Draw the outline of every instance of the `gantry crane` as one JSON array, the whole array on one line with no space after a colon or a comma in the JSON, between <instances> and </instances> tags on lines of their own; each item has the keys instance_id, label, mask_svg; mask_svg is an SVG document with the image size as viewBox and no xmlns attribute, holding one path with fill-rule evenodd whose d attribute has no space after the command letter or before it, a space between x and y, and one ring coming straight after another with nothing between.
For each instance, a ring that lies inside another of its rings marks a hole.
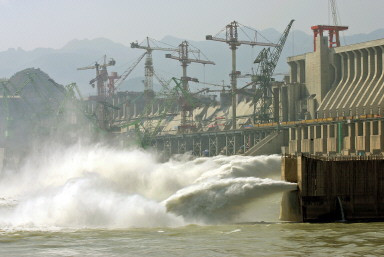
<instances>
[{"instance_id":1,"label":"gantry crane","mask_svg":"<svg viewBox=\"0 0 384 257\"><path fill-rule=\"evenodd\" d=\"M232 125L233 129L236 129L236 107L237 103L236 99L237 99L236 95L237 87L237 78L240 73L236 69L236 52L237 48L241 45L260 46L275 46L275 44L262 42L250 41L239 40L238 33L238 29L240 25L237 21L233 21L225 27L226 34L226 38L222 38L216 37L224 30L222 30L215 36L209 35L206 36L206 40L210 40L222 42L226 43L229 45L232 52L232 71L230 75L231 79L232 95Z\"/></svg>"},{"instance_id":2,"label":"gantry crane","mask_svg":"<svg viewBox=\"0 0 384 257\"><path fill-rule=\"evenodd\" d=\"M333 25L320 25L312 26L311 29L313 30L314 36L313 41L314 47L314 51L316 51L316 39L319 35L323 36L324 31L328 31L329 39L328 37L329 43L329 48L338 47L340 46L340 37L339 33L340 31L344 31L348 29L348 26L343 26L339 25L338 12L337 13L336 1L334 0L329 0L331 15L332 13Z\"/></svg>"},{"instance_id":3,"label":"gantry crane","mask_svg":"<svg viewBox=\"0 0 384 257\"><path fill-rule=\"evenodd\" d=\"M271 48L271 47L262 49L256 58L254 62L258 64L258 66L254 82L259 85L256 90L255 94L254 103L254 123L256 123L256 119L263 123L264 122L270 122L269 109L272 104L271 96L276 97L278 96L274 96L271 87L271 79L284 46L290 30L294 21L295 20L291 20L283 33L275 47ZM273 121L278 121L278 114L275 112L273 116ZM260 103L260 110L256 114L256 107L259 101ZM258 118L255 118L257 114Z\"/></svg>"},{"instance_id":4,"label":"gantry crane","mask_svg":"<svg viewBox=\"0 0 384 257\"><path fill-rule=\"evenodd\" d=\"M187 41L183 41L179 46L178 51L178 57L171 54L166 54L166 58L177 60L181 63L182 69L183 71L181 79L182 85L185 92L189 91L188 81L193 81L197 82L198 80L194 78L187 77L187 66L191 63L198 63L206 65L207 64L215 65L215 63L211 61L207 60L202 60L199 58L189 58L189 54L194 49L189 49L189 44ZM181 104L181 123L179 127L180 130L185 131L193 128L193 120L192 114L193 108L185 98L185 97L180 98Z\"/></svg>"}]
</instances>

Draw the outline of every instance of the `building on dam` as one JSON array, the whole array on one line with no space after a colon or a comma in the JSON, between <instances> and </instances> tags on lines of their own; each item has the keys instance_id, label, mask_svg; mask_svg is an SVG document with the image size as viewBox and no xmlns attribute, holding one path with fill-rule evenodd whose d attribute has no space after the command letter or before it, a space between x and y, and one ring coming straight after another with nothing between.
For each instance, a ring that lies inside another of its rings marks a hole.
<instances>
[{"instance_id":1,"label":"building on dam","mask_svg":"<svg viewBox=\"0 0 384 257\"><path fill-rule=\"evenodd\" d=\"M314 41L316 51L291 57L287 60L290 67L290 82L279 89L280 103L280 120L289 127L289 140L286 152L292 153L329 154L378 154L384 152L383 131L383 124L382 119L384 103L384 83L383 60L384 39L333 48L328 47L328 37L318 36Z\"/></svg>"}]
</instances>

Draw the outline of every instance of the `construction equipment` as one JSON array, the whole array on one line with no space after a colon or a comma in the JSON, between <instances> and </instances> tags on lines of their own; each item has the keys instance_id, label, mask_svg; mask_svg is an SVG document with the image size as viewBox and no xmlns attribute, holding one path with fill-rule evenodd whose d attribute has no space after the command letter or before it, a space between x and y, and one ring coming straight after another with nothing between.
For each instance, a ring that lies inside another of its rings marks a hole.
<instances>
[{"instance_id":1,"label":"construction equipment","mask_svg":"<svg viewBox=\"0 0 384 257\"><path fill-rule=\"evenodd\" d=\"M145 148L151 145L151 141L153 137L161 133L163 121L169 117L173 117L177 115L177 110L175 110L175 104L180 98L181 86L177 86L171 88L167 87L163 87L161 91L158 93L156 98L153 98L151 102L146 104L145 108L138 116L133 118L128 122L120 124L120 128L128 128L128 131L134 131L135 135L136 142L141 146ZM157 105L158 107L157 111L151 113L151 109L153 105ZM142 97L143 95L139 96Z\"/></svg>"},{"instance_id":2,"label":"construction equipment","mask_svg":"<svg viewBox=\"0 0 384 257\"><path fill-rule=\"evenodd\" d=\"M131 73L144 57L147 53L142 53L144 54L140 55L138 59L133 62L131 66L126 70L124 71L122 75L118 77L117 81L114 82L114 92Z\"/></svg>"},{"instance_id":3,"label":"construction equipment","mask_svg":"<svg viewBox=\"0 0 384 257\"><path fill-rule=\"evenodd\" d=\"M211 61L207 60L202 60L199 58L189 58L189 55L193 49L189 49L189 44L187 41L183 41L179 46L178 51L178 56L174 56L171 54L166 54L166 58L177 60L181 63L183 74L181 78L182 88L185 93L189 91L188 81L198 82L197 78L191 78L187 76L187 66L191 63L198 63L206 65L207 64L215 65L215 63ZM179 127L180 130L185 132L193 128L193 116L192 114L193 108L183 97L180 102L181 106L181 123ZM175 83L178 85L177 81L174 79Z\"/></svg>"},{"instance_id":4,"label":"construction equipment","mask_svg":"<svg viewBox=\"0 0 384 257\"><path fill-rule=\"evenodd\" d=\"M106 122L106 109L105 105L101 104L101 102L105 102L107 95L106 87L105 82L108 81L108 77L107 66L114 66L116 63L114 59L110 59L107 63L107 58L105 54L103 57L103 64L99 64L98 62L95 62L95 65L78 68L77 70L81 70L96 69L96 77L90 81L90 85L91 84L93 88L96 81L97 92L97 96L95 100L99 103L98 104L96 110L96 116L99 123L101 129L106 129L108 125Z\"/></svg>"},{"instance_id":5,"label":"construction equipment","mask_svg":"<svg viewBox=\"0 0 384 257\"><path fill-rule=\"evenodd\" d=\"M90 81L90 85L91 84L93 88L96 81L97 89L97 95L100 97L105 97L106 95L106 91L105 82L107 81L108 77L107 67L109 66L113 66L116 64L115 60L111 58L108 62L106 60L107 58L105 54L103 57L103 64L99 64L98 62L95 62L95 65L78 68L76 69L78 70L82 70L95 69L96 71L96 77Z\"/></svg>"},{"instance_id":6,"label":"construction equipment","mask_svg":"<svg viewBox=\"0 0 384 257\"><path fill-rule=\"evenodd\" d=\"M146 45L142 45L136 42L132 42L131 44L131 48L143 49L146 50L145 72L144 89L145 95L152 97L154 96L153 85L154 68L153 66L152 51L168 51L173 52L178 51L178 49L174 47L162 47L154 46L152 45L156 45L156 40L146 37Z\"/></svg>"},{"instance_id":7,"label":"construction equipment","mask_svg":"<svg viewBox=\"0 0 384 257\"><path fill-rule=\"evenodd\" d=\"M142 60L146 53L144 53L126 70L125 70L121 76L118 76L116 72L114 72L109 76L107 71L107 67L115 65L116 62L112 59L107 63L106 60L106 56L104 56L104 63L101 65L96 62L96 64L92 66L83 67L77 69L79 70L96 69L96 78L92 79L90 82L93 86L96 81L97 85L98 93L96 97L92 97L92 100L96 100L97 104L95 113L101 129L109 129L111 121L108 118L109 108L115 109L118 108L114 106L109 102L109 98L113 96L116 90L122 83L131 73L141 60ZM107 87L106 88L105 84L108 80L108 92L106 91Z\"/></svg>"},{"instance_id":8,"label":"construction equipment","mask_svg":"<svg viewBox=\"0 0 384 257\"><path fill-rule=\"evenodd\" d=\"M216 37L225 30L223 29L218 33L215 36L209 35L206 36L206 40L210 40L227 43L229 45L232 52L232 71L230 75L231 80L232 94L232 128L236 130L236 111L237 99L236 95L237 87L237 78L240 72L236 70L236 50L240 45L261 46L277 46L272 43L267 43L252 41L239 40L238 29L239 28L241 29L239 22L233 21L225 27L226 34L226 38L222 38Z\"/></svg>"},{"instance_id":9,"label":"construction equipment","mask_svg":"<svg viewBox=\"0 0 384 257\"><path fill-rule=\"evenodd\" d=\"M225 90L225 88L232 88L228 85L225 85L224 80L222 80L222 84L217 84L213 83L203 82L200 81L197 83L201 84L213 86L220 87L222 87L223 90ZM210 90L208 91L212 92L214 91Z\"/></svg>"},{"instance_id":10,"label":"construction equipment","mask_svg":"<svg viewBox=\"0 0 384 257\"><path fill-rule=\"evenodd\" d=\"M254 62L258 64L258 67L256 72L255 81L258 85L255 93L254 106L254 124L257 120L262 123L268 123L270 120L269 109L272 104L272 99L273 93L271 87L271 82L273 74L282 51L291 28L294 21L295 20L291 20L283 33L275 47L271 48L271 47L262 49L256 58ZM277 121L278 117L278 114L274 113L273 121ZM256 112L256 109L259 102L260 102L260 108L258 112ZM256 97L260 97L257 100Z\"/></svg>"},{"instance_id":11,"label":"construction equipment","mask_svg":"<svg viewBox=\"0 0 384 257\"><path fill-rule=\"evenodd\" d=\"M333 21L333 25L320 25L312 26L311 29L313 30L314 36L313 41L314 39L313 45L314 43L314 51L316 51L316 39L319 35L322 36L324 31L328 31L329 39L329 48L338 47L340 46L340 31L344 31L348 29L348 26L343 26L339 25L338 12L337 13L336 1L334 0L329 0L330 7Z\"/></svg>"}]
</instances>

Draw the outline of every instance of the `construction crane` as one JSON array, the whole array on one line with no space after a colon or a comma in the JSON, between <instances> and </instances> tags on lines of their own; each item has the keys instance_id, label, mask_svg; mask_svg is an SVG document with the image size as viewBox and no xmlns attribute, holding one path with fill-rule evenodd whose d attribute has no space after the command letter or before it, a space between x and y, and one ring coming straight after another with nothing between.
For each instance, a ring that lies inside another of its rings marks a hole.
<instances>
[{"instance_id":1,"label":"construction crane","mask_svg":"<svg viewBox=\"0 0 384 257\"><path fill-rule=\"evenodd\" d=\"M203 82L200 81L197 83L201 84L213 86L220 87L222 87L223 90L225 90L225 88L232 88L228 85L225 85L224 80L222 80L222 84L217 84L213 83Z\"/></svg>"},{"instance_id":2,"label":"construction crane","mask_svg":"<svg viewBox=\"0 0 384 257\"><path fill-rule=\"evenodd\" d=\"M166 54L166 58L177 60L181 63L183 74L181 78L182 87L185 92L189 91L188 81L198 82L197 78L191 78L187 76L187 66L191 63L198 63L206 65L207 64L215 65L215 63L211 61L207 60L202 60L199 58L193 59L188 57L190 52L194 49L189 49L189 44L187 41L183 41L179 46L178 51L178 57L171 54ZM184 97L181 100L181 123L179 127L180 131L186 131L193 128L193 121L192 112L193 108ZM176 80L173 81L177 84Z\"/></svg>"},{"instance_id":3,"label":"construction crane","mask_svg":"<svg viewBox=\"0 0 384 257\"><path fill-rule=\"evenodd\" d=\"M335 0L329 0L330 5L331 7L331 11L333 20L333 24L334 26L338 26L339 24L337 11L336 2Z\"/></svg>"},{"instance_id":4,"label":"construction crane","mask_svg":"<svg viewBox=\"0 0 384 257\"><path fill-rule=\"evenodd\" d=\"M96 69L96 77L90 81L90 85L91 84L93 88L96 81L97 93L96 101L98 102L97 106L96 115L98 122L99 120L99 125L101 129L106 129L107 125L106 118L106 106L101 102L105 102L107 94L106 89L105 82L108 81L108 77L107 66L114 66L116 63L114 59L110 59L107 63L107 58L104 54L102 65L95 61L95 65L78 68L76 70L81 70Z\"/></svg>"},{"instance_id":5,"label":"construction crane","mask_svg":"<svg viewBox=\"0 0 384 257\"><path fill-rule=\"evenodd\" d=\"M291 28L294 21L295 20L291 20L280 38L276 46L272 48L271 47L262 49L256 58L254 62L258 64L257 72L256 73L255 82L259 85L255 93L255 97L258 96L259 98L254 100L254 123L256 123L256 107L258 102L260 102L260 109L258 113L258 120L263 123L264 122L269 122L269 116L268 112L269 108L272 104L270 95L274 95L271 88L271 82L273 74L282 51ZM274 113L274 121L278 121L278 114Z\"/></svg>"},{"instance_id":6,"label":"construction crane","mask_svg":"<svg viewBox=\"0 0 384 257\"><path fill-rule=\"evenodd\" d=\"M276 46L275 44L262 42L250 41L239 40L238 33L238 29L240 26L239 22L233 21L225 27L226 34L226 38L222 38L216 37L224 30L222 30L215 36L209 35L206 36L206 40L210 40L227 43L229 45L232 52L232 71L230 75L231 80L232 94L232 128L236 130L236 111L237 99L236 95L237 87L237 78L240 73L236 69L236 52L237 48L241 45L260 46Z\"/></svg>"},{"instance_id":7,"label":"construction crane","mask_svg":"<svg viewBox=\"0 0 384 257\"><path fill-rule=\"evenodd\" d=\"M150 44L155 45L155 40L148 37L146 37L146 45L143 46L136 42L132 42L131 44L131 48L141 49L146 50L145 70L144 91L145 95L152 97L154 96L153 85L154 68L153 65L152 51L168 51L173 52L178 51L178 48L172 47L166 47L150 46L152 45ZM198 52L192 49L190 51Z\"/></svg>"},{"instance_id":8,"label":"construction crane","mask_svg":"<svg viewBox=\"0 0 384 257\"><path fill-rule=\"evenodd\" d=\"M133 63L132 64L128 69L124 71L122 75L118 77L117 81L114 82L114 92L131 73L144 57L147 53L144 53Z\"/></svg>"},{"instance_id":9,"label":"construction crane","mask_svg":"<svg viewBox=\"0 0 384 257\"><path fill-rule=\"evenodd\" d=\"M330 10L332 17L333 21L333 25L317 25L310 27L313 31L314 35L313 40L314 47L314 51L316 51L316 39L319 35L323 36L324 31L328 31L329 48L338 47L340 46L340 31L344 31L348 29L348 26L343 26L339 25L338 12L337 13L336 1L334 0L329 0Z\"/></svg>"},{"instance_id":10,"label":"construction crane","mask_svg":"<svg viewBox=\"0 0 384 257\"><path fill-rule=\"evenodd\" d=\"M95 69L96 71L96 77L90 81L90 85L91 84L93 88L96 81L97 89L97 94L100 98L104 98L106 95L106 88L104 82L106 82L108 78L107 67L109 66L113 66L116 64L115 60L111 58L108 62L106 60L107 58L105 54L103 57L103 64L99 64L98 62L95 62L95 65L78 68L76 69L78 70L82 70Z\"/></svg>"}]
</instances>

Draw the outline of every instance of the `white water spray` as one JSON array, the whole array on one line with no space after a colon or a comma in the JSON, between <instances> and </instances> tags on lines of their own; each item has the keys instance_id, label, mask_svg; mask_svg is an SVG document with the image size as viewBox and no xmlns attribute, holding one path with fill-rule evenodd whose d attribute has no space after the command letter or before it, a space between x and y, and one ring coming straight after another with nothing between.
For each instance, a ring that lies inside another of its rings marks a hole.
<instances>
[{"instance_id":1,"label":"white water spray","mask_svg":"<svg viewBox=\"0 0 384 257\"><path fill-rule=\"evenodd\" d=\"M261 156L257 157L239 156L218 156L210 158L176 158L164 163L158 162L154 154L135 149L123 151L99 145L87 145L77 144L71 147L48 149L30 157L19 171L4 171L0 178L0 229L98 228L158 227L167 226L182 226L190 223L209 224L223 222L235 222L247 205L274 193L294 189L296 185L276 180L279 176L280 156Z\"/></svg>"}]
</instances>

